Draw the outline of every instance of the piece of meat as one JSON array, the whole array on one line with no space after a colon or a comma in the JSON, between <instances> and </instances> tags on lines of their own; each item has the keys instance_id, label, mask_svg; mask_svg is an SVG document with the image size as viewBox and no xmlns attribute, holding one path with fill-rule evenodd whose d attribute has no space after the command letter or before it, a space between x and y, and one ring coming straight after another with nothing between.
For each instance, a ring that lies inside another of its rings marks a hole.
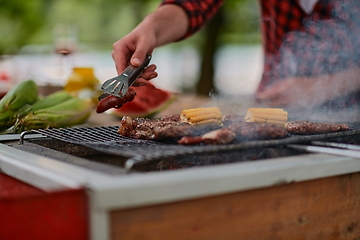
<instances>
[{"instance_id":1,"label":"piece of meat","mask_svg":"<svg viewBox=\"0 0 360 240\"><path fill-rule=\"evenodd\" d=\"M193 137L189 136L183 136L179 141L178 139L178 144L185 145L194 145L202 143L202 137L200 136Z\"/></svg>"},{"instance_id":2,"label":"piece of meat","mask_svg":"<svg viewBox=\"0 0 360 240\"><path fill-rule=\"evenodd\" d=\"M204 143L214 145L227 144L231 143L234 139L236 135L235 133L228 128L227 127L223 127L223 128L212 131L207 133L202 136L202 140Z\"/></svg>"},{"instance_id":3,"label":"piece of meat","mask_svg":"<svg viewBox=\"0 0 360 240\"><path fill-rule=\"evenodd\" d=\"M121 135L133 138L166 141L177 141L185 136L194 137L201 136L209 132L214 130L219 129L219 126L207 125L206 124L199 126L190 124L190 123L180 121L180 115L169 115L163 117L160 119L134 118L128 116L124 116L120 122L118 131Z\"/></svg>"},{"instance_id":4,"label":"piece of meat","mask_svg":"<svg viewBox=\"0 0 360 240\"><path fill-rule=\"evenodd\" d=\"M173 122L180 122L180 114L174 114L172 115L166 115L160 118L162 119L160 119L161 121L170 122L168 121Z\"/></svg>"},{"instance_id":5,"label":"piece of meat","mask_svg":"<svg viewBox=\"0 0 360 240\"><path fill-rule=\"evenodd\" d=\"M123 136L131 137L134 127L132 123L132 118L128 116L124 116L121 120L120 122L120 126L119 127L118 132Z\"/></svg>"},{"instance_id":6,"label":"piece of meat","mask_svg":"<svg viewBox=\"0 0 360 240\"><path fill-rule=\"evenodd\" d=\"M192 126L187 123L178 122L176 118L168 118L168 121L163 121L160 119L134 118L134 119L128 116L124 116L120 122L120 125L118 131L121 135L133 138L141 139L160 140L178 139L183 136L190 135L191 131L190 130Z\"/></svg>"},{"instance_id":7,"label":"piece of meat","mask_svg":"<svg viewBox=\"0 0 360 240\"><path fill-rule=\"evenodd\" d=\"M282 138L286 136L285 128L274 124L259 123L251 122L234 122L228 127L218 127L202 125L199 126L179 121L179 117L176 115L169 115L159 119L133 118L126 116L122 118L118 131L121 135L133 138L140 139L167 141L176 141L180 144L186 145L190 145L202 143L209 144L227 144L232 142L236 138L253 140L256 139L271 139Z\"/></svg>"},{"instance_id":8,"label":"piece of meat","mask_svg":"<svg viewBox=\"0 0 360 240\"><path fill-rule=\"evenodd\" d=\"M251 140L273 139L283 138L286 137L286 132L285 128L274 124L263 123L249 122L233 122L229 127L229 129L235 133L237 138L243 138Z\"/></svg>"},{"instance_id":9,"label":"piece of meat","mask_svg":"<svg viewBox=\"0 0 360 240\"><path fill-rule=\"evenodd\" d=\"M201 136L194 136L196 137L186 136L182 137L178 142L179 144L186 145L194 145L202 143L214 145L228 144L232 142L236 136L234 132L232 132L229 128L225 127L223 127L223 128L211 131Z\"/></svg>"},{"instance_id":10,"label":"piece of meat","mask_svg":"<svg viewBox=\"0 0 360 240\"><path fill-rule=\"evenodd\" d=\"M125 103L133 101L136 95L136 93L135 91L131 86L128 90L128 91L123 97L109 96L103 99L97 104L96 111L98 113L102 113L112 108L118 108L122 107Z\"/></svg>"},{"instance_id":11,"label":"piece of meat","mask_svg":"<svg viewBox=\"0 0 360 240\"><path fill-rule=\"evenodd\" d=\"M349 130L349 126L346 124L326 123L322 123L306 121L293 121L286 123L286 127L285 125L286 130L289 134L300 135L313 134L317 134L335 132Z\"/></svg>"},{"instance_id":12,"label":"piece of meat","mask_svg":"<svg viewBox=\"0 0 360 240\"><path fill-rule=\"evenodd\" d=\"M153 132L152 139L159 140L175 140L179 139L184 136L190 136L192 133L193 126L191 124L187 123L183 123L173 122L176 124L170 124L166 126L164 126L160 125L153 128Z\"/></svg>"}]
</instances>

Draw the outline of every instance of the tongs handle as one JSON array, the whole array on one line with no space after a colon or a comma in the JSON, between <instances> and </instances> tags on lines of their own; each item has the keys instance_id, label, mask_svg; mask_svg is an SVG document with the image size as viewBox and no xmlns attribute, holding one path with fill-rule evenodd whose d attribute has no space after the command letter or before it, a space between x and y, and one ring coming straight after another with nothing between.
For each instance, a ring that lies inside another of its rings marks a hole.
<instances>
[{"instance_id":1,"label":"tongs handle","mask_svg":"<svg viewBox=\"0 0 360 240\"><path fill-rule=\"evenodd\" d=\"M145 60L141 63L141 65L137 67L130 64L121 74L122 75L128 79L128 86L132 86L133 84L141 74L148 65L151 59L151 55L146 55L146 56Z\"/></svg>"}]
</instances>

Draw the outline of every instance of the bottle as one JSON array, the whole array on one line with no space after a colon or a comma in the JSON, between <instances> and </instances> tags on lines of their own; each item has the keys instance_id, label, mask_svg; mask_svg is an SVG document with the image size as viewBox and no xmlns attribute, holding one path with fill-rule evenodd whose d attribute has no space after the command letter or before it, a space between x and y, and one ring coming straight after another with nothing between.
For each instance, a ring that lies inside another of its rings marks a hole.
<instances>
[{"instance_id":1,"label":"bottle","mask_svg":"<svg viewBox=\"0 0 360 240\"><path fill-rule=\"evenodd\" d=\"M64 88L64 90L68 92L74 96L79 98L82 99L88 99L95 103L97 102L97 98L99 94L98 88L100 83L96 76L95 76L93 68L87 67L73 67L72 72L66 81Z\"/></svg>"}]
</instances>

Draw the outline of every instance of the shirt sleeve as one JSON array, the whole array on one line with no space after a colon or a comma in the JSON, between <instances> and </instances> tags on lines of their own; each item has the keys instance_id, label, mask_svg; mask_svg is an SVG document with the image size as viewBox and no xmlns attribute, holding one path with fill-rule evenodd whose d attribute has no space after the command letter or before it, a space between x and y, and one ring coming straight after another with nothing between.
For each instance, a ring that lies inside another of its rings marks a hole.
<instances>
[{"instance_id":1,"label":"shirt sleeve","mask_svg":"<svg viewBox=\"0 0 360 240\"><path fill-rule=\"evenodd\" d=\"M211 19L221 6L224 0L163 0L161 5L170 4L175 4L183 8L189 18L189 27L187 32L180 40L186 38L190 36L201 29L205 25L207 21Z\"/></svg>"}]
</instances>

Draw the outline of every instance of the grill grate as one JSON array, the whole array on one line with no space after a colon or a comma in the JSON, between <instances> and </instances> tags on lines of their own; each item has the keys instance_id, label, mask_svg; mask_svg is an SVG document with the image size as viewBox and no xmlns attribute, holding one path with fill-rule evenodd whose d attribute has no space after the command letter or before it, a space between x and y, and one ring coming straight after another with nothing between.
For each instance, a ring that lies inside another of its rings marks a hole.
<instances>
[{"instance_id":1,"label":"grill grate","mask_svg":"<svg viewBox=\"0 0 360 240\"><path fill-rule=\"evenodd\" d=\"M262 148L285 145L295 143L302 143L317 140L350 136L360 134L360 129L341 132L314 135L298 136L290 136L284 139L270 140L246 141L225 145L203 145L187 146L170 143L166 143L148 140L136 139L121 136L117 131L119 126L110 126L106 127L89 127L50 129L41 129L29 131L22 134L22 138L27 134L34 133L38 133L47 137L70 143L86 146L98 151L110 154L129 158L126 163L125 167L131 169L133 165L139 162L153 160L168 157L184 156L190 154L194 155L199 154L213 154L222 152L237 151L252 148Z\"/></svg>"}]
</instances>

